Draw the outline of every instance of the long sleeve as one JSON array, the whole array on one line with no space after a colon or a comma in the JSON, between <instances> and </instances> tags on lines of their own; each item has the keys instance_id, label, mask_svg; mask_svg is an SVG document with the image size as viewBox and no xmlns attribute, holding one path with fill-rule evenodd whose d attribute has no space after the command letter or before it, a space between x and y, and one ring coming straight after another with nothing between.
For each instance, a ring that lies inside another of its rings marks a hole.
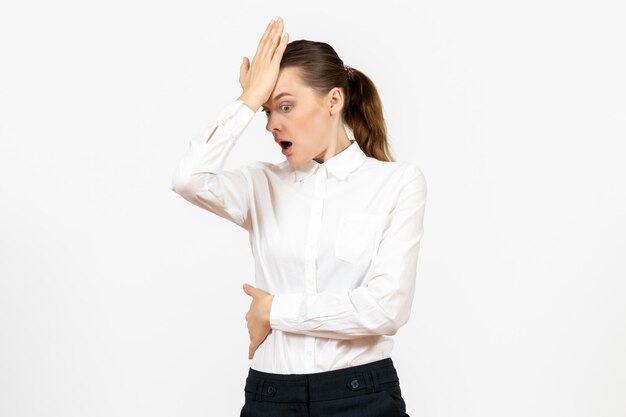
<instances>
[{"instance_id":1,"label":"long sleeve","mask_svg":"<svg viewBox=\"0 0 626 417\"><path fill-rule=\"evenodd\" d=\"M171 189L193 204L209 211L234 223L247 230L250 228L249 219L251 184L246 166L227 170L223 169L229 154L234 145L253 118L256 113L241 100L236 100L221 111L216 120L206 127L199 136L190 140L188 147L178 164L172 178Z\"/></svg>"},{"instance_id":2,"label":"long sleeve","mask_svg":"<svg viewBox=\"0 0 626 417\"><path fill-rule=\"evenodd\" d=\"M409 319L414 294L417 264L420 243L423 233L423 221L427 192L427 184L421 171L412 164L405 174L405 184L391 213L391 218L382 235L377 254L362 286L352 289L345 289L313 293L282 293L274 294L270 315L270 324L273 329L289 332L336 339L351 339L375 335L394 335Z\"/></svg>"}]
</instances>

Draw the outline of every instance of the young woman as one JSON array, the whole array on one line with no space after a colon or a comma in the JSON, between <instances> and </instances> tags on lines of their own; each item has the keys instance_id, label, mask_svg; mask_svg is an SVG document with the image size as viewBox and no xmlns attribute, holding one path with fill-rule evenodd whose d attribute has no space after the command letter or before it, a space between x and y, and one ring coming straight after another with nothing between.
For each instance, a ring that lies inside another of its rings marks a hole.
<instances>
[{"instance_id":1,"label":"young woman","mask_svg":"<svg viewBox=\"0 0 626 417\"><path fill-rule=\"evenodd\" d=\"M299 40L290 43L281 18L268 24L251 63L245 57L240 69L240 81L243 91L239 98L224 108L213 123L191 141L172 179L172 189L190 202L240 226L248 232L255 261L256 287L244 284L244 290L252 299L246 318L250 338L249 357L252 361L244 389L245 402L240 417L292 417L407 416L398 375L390 356L394 343L392 336L408 321L413 298L427 190L424 176L416 164L394 161L389 154L381 101L372 80L359 71L345 65L327 43ZM256 162L234 169L223 169L229 154L261 105L267 117L266 127L286 158L282 163ZM346 126L353 132L354 139L347 137Z\"/></svg>"}]
</instances>

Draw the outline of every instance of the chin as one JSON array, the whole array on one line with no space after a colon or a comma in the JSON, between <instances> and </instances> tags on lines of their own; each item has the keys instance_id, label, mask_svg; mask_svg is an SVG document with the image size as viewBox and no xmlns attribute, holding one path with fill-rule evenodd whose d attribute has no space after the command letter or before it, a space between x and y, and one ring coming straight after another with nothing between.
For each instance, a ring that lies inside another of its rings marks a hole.
<instances>
[{"instance_id":1,"label":"chin","mask_svg":"<svg viewBox=\"0 0 626 417\"><path fill-rule=\"evenodd\" d=\"M304 163L304 161L300 159L297 159L292 156L285 156L286 161L291 165L299 165L303 163Z\"/></svg>"}]
</instances>

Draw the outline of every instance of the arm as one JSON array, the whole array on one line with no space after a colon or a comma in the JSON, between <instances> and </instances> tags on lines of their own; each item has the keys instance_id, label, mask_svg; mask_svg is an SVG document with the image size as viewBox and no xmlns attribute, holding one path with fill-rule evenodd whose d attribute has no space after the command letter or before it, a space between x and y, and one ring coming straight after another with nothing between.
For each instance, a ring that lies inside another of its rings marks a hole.
<instances>
[{"instance_id":1,"label":"arm","mask_svg":"<svg viewBox=\"0 0 626 417\"><path fill-rule=\"evenodd\" d=\"M336 339L352 339L375 335L394 335L409 319L414 294L417 263L420 243L423 233L423 221L427 191L425 179L420 170L412 166L407 170L408 176L396 205L392 211L390 223L384 231L374 263L364 280L364 285L356 288L327 291L319 293L284 293L274 294L270 312L270 326L274 329L289 332Z\"/></svg>"},{"instance_id":2,"label":"arm","mask_svg":"<svg viewBox=\"0 0 626 417\"><path fill-rule=\"evenodd\" d=\"M231 150L256 113L242 99L237 99L222 110L215 121L205 128L199 136L192 139L189 143L187 149L175 170L171 184L171 189L193 204L211 212L249 230L250 189L251 185L244 167L228 170L223 169L226 161Z\"/></svg>"}]
</instances>

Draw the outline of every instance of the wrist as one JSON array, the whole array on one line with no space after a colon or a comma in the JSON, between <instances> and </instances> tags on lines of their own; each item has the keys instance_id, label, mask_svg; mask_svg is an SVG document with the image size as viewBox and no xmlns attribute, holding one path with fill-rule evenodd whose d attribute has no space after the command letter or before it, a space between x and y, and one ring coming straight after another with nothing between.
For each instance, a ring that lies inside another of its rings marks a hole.
<instances>
[{"instance_id":1,"label":"wrist","mask_svg":"<svg viewBox=\"0 0 626 417\"><path fill-rule=\"evenodd\" d=\"M257 110L261 107L262 103L262 101L257 98L253 95L249 93L243 92L238 98L238 100L240 100L244 102L250 109L256 113Z\"/></svg>"}]
</instances>

